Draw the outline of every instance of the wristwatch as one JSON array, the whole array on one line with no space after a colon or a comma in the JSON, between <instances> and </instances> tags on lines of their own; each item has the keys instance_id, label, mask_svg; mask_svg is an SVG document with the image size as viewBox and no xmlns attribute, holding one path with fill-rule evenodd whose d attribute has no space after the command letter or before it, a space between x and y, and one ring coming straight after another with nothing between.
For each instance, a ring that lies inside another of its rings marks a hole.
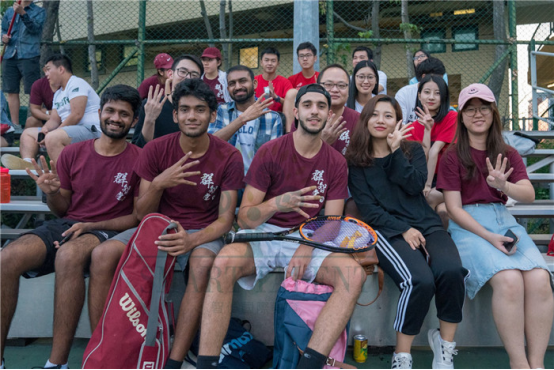
<instances>
[{"instance_id":1,"label":"wristwatch","mask_svg":"<svg viewBox=\"0 0 554 370\"><path fill-rule=\"evenodd\" d=\"M276 97L274 99L275 102L280 103L281 99L277 94Z\"/></svg>"}]
</instances>

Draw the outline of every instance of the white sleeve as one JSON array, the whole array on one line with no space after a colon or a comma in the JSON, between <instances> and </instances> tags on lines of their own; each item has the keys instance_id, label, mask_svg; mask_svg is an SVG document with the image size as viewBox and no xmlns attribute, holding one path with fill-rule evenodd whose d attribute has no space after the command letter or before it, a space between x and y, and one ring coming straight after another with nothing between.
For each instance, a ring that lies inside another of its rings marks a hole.
<instances>
[{"instance_id":1,"label":"white sleeve","mask_svg":"<svg viewBox=\"0 0 554 370\"><path fill-rule=\"evenodd\" d=\"M384 90L383 90L382 94L387 94L387 76L384 72L379 70L378 72L379 80L379 85L381 85L382 86Z\"/></svg>"},{"instance_id":2,"label":"white sleeve","mask_svg":"<svg viewBox=\"0 0 554 370\"><path fill-rule=\"evenodd\" d=\"M410 104L406 101L407 99L406 93L407 91L406 87L403 87L396 93L395 98L401 107L403 118L403 123L404 125L408 123L408 111Z\"/></svg>"},{"instance_id":3,"label":"white sleeve","mask_svg":"<svg viewBox=\"0 0 554 370\"><path fill-rule=\"evenodd\" d=\"M72 78L68 84L66 88L68 97L70 101L75 97L84 96L88 98L89 92L91 88L87 82L82 79L76 78Z\"/></svg>"}]
</instances>

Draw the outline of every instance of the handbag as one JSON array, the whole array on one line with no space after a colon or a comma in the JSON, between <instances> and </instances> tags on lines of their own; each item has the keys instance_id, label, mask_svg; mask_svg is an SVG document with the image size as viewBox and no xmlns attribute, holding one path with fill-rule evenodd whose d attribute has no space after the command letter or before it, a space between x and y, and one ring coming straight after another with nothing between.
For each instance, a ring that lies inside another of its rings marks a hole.
<instances>
[{"instance_id":1,"label":"handbag","mask_svg":"<svg viewBox=\"0 0 554 370\"><path fill-rule=\"evenodd\" d=\"M376 252L375 248L368 251L355 253L352 254L354 258L360 265L364 270L368 276L377 273L378 277L378 292L376 297L370 302L364 304L357 302L358 305L363 306L368 306L375 302L379 297L382 292L384 283L384 273L382 269L378 266L379 261ZM377 268L377 271L374 269Z\"/></svg>"},{"instance_id":2,"label":"handbag","mask_svg":"<svg viewBox=\"0 0 554 370\"><path fill-rule=\"evenodd\" d=\"M549 256L554 256L554 235L552 235L550 242L549 242L547 254Z\"/></svg>"}]
</instances>

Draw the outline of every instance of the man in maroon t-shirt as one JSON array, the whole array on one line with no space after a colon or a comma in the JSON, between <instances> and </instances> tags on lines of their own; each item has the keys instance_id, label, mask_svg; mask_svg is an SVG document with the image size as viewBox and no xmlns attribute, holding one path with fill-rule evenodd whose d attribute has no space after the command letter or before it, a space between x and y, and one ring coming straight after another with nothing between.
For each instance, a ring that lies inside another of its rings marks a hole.
<instances>
[{"instance_id":1,"label":"man in maroon t-shirt","mask_svg":"<svg viewBox=\"0 0 554 370\"><path fill-rule=\"evenodd\" d=\"M181 131L152 140L146 144L134 169L141 180L137 210L139 219L152 212L159 212L178 222L180 228L176 234L161 237L158 243L161 249L176 257L183 270L190 260L189 281L195 283L187 285L179 313L174 343L166 368L180 368L199 326L202 306L212 263L223 244L222 235L231 229L237 200L237 190L243 188L244 167L242 157L238 149L224 141L207 133L209 123L215 119L217 108L216 97L207 84L199 79L190 79L177 84L172 96L174 108L173 116ZM128 241L134 232L132 228L100 246L94 255L91 270L91 289L105 291L105 296L94 298L98 308L89 313L93 325L99 321L114 271ZM98 272L110 270L108 274Z\"/></svg>"},{"instance_id":2,"label":"man in maroon t-shirt","mask_svg":"<svg viewBox=\"0 0 554 370\"><path fill-rule=\"evenodd\" d=\"M51 85L47 77L44 77L34 82L31 88L30 99L30 110L31 116L28 117L25 124L25 128L34 127L40 127L50 119L50 112L52 108L54 93L61 86L55 86Z\"/></svg>"},{"instance_id":3,"label":"man in maroon t-shirt","mask_svg":"<svg viewBox=\"0 0 554 370\"><path fill-rule=\"evenodd\" d=\"M48 221L41 226L23 235L1 251L1 338L2 356L10 324L16 308L20 275L29 278L56 272L53 342L52 352L44 368L67 367L68 356L84 302L85 290L84 273L88 267L93 249L102 242L139 223L133 210L139 178L133 174L133 167L141 149L125 141L127 134L137 117L141 101L137 89L124 85L116 85L105 90L101 99L100 117L102 134L100 138L69 145L61 153L56 165L52 160L50 172L45 159L41 157L43 171L33 159L37 176L26 170L47 196L47 203L52 212L61 218ZM39 308L42 302L35 302Z\"/></svg>"},{"instance_id":4,"label":"man in maroon t-shirt","mask_svg":"<svg viewBox=\"0 0 554 370\"><path fill-rule=\"evenodd\" d=\"M301 125L297 131L266 143L257 152L245 179L247 184L238 216L238 224L244 229L256 229L252 232L279 231L289 229L316 215L325 207L325 215L341 215L343 210L344 199L347 195L347 169L345 159L321 139L321 133L326 123L332 97L320 86L313 84L301 88L297 94L295 115ZM295 280L302 279L332 286L333 292L315 323L313 334L298 364L298 368L322 368L331 349L350 318L365 279L365 274L355 260L348 255L332 253L293 242L280 241L237 243L226 246L215 261L203 310L199 352L197 368L216 368L231 314L231 307L234 283L238 282L244 289L252 289L257 282L275 268L286 267L286 278L291 277Z\"/></svg>"},{"instance_id":5,"label":"man in maroon t-shirt","mask_svg":"<svg viewBox=\"0 0 554 370\"><path fill-rule=\"evenodd\" d=\"M170 55L165 53L161 53L156 56L154 60L154 65L156 69L156 74L153 75L144 80L140 85L138 89L141 99L147 99L150 86L154 90L158 85L160 89L166 87L166 81L171 78L172 72L173 59Z\"/></svg>"}]
</instances>

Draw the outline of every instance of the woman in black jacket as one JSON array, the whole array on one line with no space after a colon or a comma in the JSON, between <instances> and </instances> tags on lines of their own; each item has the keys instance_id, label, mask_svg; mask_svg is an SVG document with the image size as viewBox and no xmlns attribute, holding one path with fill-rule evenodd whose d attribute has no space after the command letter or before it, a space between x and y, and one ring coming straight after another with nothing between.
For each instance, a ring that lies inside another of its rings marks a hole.
<instances>
[{"instance_id":1,"label":"woman in black jacket","mask_svg":"<svg viewBox=\"0 0 554 370\"><path fill-rule=\"evenodd\" d=\"M432 328L428 333L429 342L434 353L433 368L453 368L453 357L456 353L454 337L458 323L462 320L462 310L465 293L465 279L469 272L462 267L456 246L442 226L440 218L429 206L422 192L427 178L427 164L425 154L420 144L404 140L410 136L411 126L402 126L401 108L394 98L378 94L367 103L354 130L346 156L349 166L349 188L363 220L378 231L384 239L377 251L381 267L395 282L401 291L394 327L397 332L397 345L392 361L392 368L411 368L412 360L410 352L414 337L419 333L434 294L441 331Z\"/></svg>"}]
</instances>

